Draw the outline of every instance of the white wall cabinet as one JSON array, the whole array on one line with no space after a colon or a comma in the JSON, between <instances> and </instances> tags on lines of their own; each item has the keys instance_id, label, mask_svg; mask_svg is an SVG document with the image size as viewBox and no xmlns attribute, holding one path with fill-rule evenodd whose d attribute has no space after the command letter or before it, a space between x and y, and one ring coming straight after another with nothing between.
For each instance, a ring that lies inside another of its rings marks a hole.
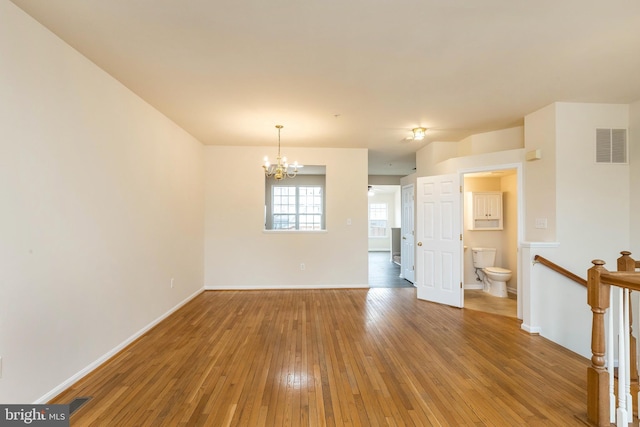
<instances>
[{"instance_id":1,"label":"white wall cabinet","mask_svg":"<svg viewBox=\"0 0 640 427\"><path fill-rule=\"evenodd\" d=\"M467 196L467 227L471 230L503 230L502 196L502 192L469 192Z\"/></svg>"}]
</instances>

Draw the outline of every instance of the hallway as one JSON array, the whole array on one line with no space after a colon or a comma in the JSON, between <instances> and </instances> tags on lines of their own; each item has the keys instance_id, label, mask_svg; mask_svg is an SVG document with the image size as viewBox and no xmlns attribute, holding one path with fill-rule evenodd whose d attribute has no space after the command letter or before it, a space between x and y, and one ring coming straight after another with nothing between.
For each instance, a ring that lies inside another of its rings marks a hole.
<instances>
[{"instance_id":1,"label":"hallway","mask_svg":"<svg viewBox=\"0 0 640 427\"><path fill-rule=\"evenodd\" d=\"M413 287L412 283L399 277L401 267L398 265L390 261L390 252L386 251L369 251L369 268L368 272L369 284L370 287L385 288L390 288Z\"/></svg>"}]
</instances>

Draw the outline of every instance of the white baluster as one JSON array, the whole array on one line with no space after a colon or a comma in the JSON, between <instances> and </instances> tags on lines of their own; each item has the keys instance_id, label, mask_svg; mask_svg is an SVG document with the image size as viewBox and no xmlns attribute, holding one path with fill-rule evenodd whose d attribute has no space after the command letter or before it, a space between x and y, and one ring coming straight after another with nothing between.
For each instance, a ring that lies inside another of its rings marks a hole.
<instances>
[{"instance_id":1,"label":"white baluster","mask_svg":"<svg viewBox=\"0 0 640 427\"><path fill-rule=\"evenodd\" d=\"M614 320L613 311L614 313L613 296L614 292L610 292L610 299L609 308L606 313L607 324L606 345L605 351L607 360L607 369L609 373L609 390L610 422L615 425L616 415L616 404L614 370L614 355L615 351L614 346L614 327L613 329Z\"/></svg>"},{"instance_id":2,"label":"white baluster","mask_svg":"<svg viewBox=\"0 0 640 427\"><path fill-rule=\"evenodd\" d=\"M626 340L624 336L625 332L624 325L624 305L623 288L616 288L618 291L619 298L618 311L618 397L617 420L616 425L620 427L628 425L628 417L626 405L626 365L627 367L625 344Z\"/></svg>"},{"instance_id":3,"label":"white baluster","mask_svg":"<svg viewBox=\"0 0 640 427\"><path fill-rule=\"evenodd\" d=\"M632 420L633 414L633 404L631 395L630 384L631 379L630 375L631 371L630 348L630 318L629 307L630 309L629 301L630 293L628 289L624 289L624 323L625 355L626 362L625 371L625 384L626 404L627 412L629 415L629 419Z\"/></svg>"}]
</instances>

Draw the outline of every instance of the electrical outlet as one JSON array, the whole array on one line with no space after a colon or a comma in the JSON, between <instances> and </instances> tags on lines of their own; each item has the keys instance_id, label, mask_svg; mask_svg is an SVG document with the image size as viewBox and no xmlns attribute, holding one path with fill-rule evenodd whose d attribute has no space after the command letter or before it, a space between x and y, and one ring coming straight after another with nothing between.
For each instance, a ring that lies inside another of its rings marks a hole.
<instances>
[{"instance_id":1,"label":"electrical outlet","mask_svg":"<svg viewBox=\"0 0 640 427\"><path fill-rule=\"evenodd\" d=\"M304 263L301 263L300 266L300 270L305 270L306 267Z\"/></svg>"},{"instance_id":2,"label":"electrical outlet","mask_svg":"<svg viewBox=\"0 0 640 427\"><path fill-rule=\"evenodd\" d=\"M540 229L546 229L547 227L547 219L545 218L537 218L535 221L535 228Z\"/></svg>"},{"instance_id":3,"label":"electrical outlet","mask_svg":"<svg viewBox=\"0 0 640 427\"><path fill-rule=\"evenodd\" d=\"M174 278L171 278L170 285L171 288L174 288Z\"/></svg>"}]
</instances>

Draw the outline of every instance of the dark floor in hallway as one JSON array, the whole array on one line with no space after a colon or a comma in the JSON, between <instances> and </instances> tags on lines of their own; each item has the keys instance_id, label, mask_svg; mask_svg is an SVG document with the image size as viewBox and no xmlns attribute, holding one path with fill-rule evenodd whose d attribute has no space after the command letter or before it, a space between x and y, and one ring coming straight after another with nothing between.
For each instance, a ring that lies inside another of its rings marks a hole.
<instances>
[{"instance_id":1,"label":"dark floor in hallway","mask_svg":"<svg viewBox=\"0 0 640 427\"><path fill-rule=\"evenodd\" d=\"M372 287L391 288L402 287L413 287L412 283L399 277L400 273L400 266L390 260L390 252L386 251L369 252L369 286Z\"/></svg>"}]
</instances>

